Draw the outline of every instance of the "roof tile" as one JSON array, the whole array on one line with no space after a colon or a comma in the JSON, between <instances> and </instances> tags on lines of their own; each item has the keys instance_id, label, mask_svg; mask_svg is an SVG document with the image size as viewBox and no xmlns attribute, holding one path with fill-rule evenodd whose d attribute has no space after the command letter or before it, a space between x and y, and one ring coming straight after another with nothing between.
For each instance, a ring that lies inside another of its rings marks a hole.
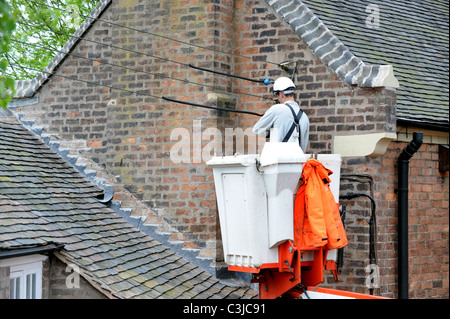
<instances>
[{"instance_id":1,"label":"roof tile","mask_svg":"<svg viewBox=\"0 0 450 319\"><path fill-rule=\"evenodd\" d=\"M64 248L56 254L59 258L77 264L86 276L90 277L93 284L98 284L99 290L107 290L114 296L121 298L186 298L215 296L220 298L229 297L231 291L237 290L241 293L232 296L255 298L257 293L247 288L233 288L229 291L216 279L154 239L139 231L127 223L111 209L96 200L96 196L103 191L92 184L45 146L45 144L16 122L4 121L0 117L0 186L0 252L5 249L17 249L37 245L44 245L50 242L65 244Z\"/></svg>"},{"instance_id":2,"label":"roof tile","mask_svg":"<svg viewBox=\"0 0 450 319\"><path fill-rule=\"evenodd\" d=\"M414 123L424 123L449 126L449 102L448 98L449 90L449 6L447 1L376 0L368 2L363 0L349 1L319 0L297 0L294 2L303 2L329 29L353 53L365 62L373 64L389 64L393 66L395 75L399 81L400 86L397 90L397 118ZM368 4L379 7L380 13L380 27L368 27L365 21L368 15L366 11Z\"/></svg>"}]
</instances>

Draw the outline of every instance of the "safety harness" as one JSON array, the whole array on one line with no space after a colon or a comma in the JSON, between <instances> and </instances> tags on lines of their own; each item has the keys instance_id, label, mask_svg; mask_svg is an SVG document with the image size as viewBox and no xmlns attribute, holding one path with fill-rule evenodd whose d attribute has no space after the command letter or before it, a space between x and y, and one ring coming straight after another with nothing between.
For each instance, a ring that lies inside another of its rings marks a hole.
<instances>
[{"instance_id":1,"label":"safety harness","mask_svg":"<svg viewBox=\"0 0 450 319\"><path fill-rule=\"evenodd\" d=\"M303 113L304 112L300 109L297 115L295 113L293 109L289 104L285 103L286 107L287 105L291 111L294 118L294 122L291 127L287 134L283 140L283 142L287 142L290 138L295 128L296 129L299 134L299 145L301 142L301 134L299 122Z\"/></svg>"}]
</instances>

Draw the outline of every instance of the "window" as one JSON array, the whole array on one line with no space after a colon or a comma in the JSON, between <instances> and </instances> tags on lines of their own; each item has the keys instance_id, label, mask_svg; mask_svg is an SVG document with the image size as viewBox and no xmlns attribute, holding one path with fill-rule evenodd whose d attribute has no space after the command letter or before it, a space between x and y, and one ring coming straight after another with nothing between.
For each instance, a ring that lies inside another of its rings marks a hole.
<instances>
[{"instance_id":1,"label":"window","mask_svg":"<svg viewBox=\"0 0 450 319\"><path fill-rule=\"evenodd\" d=\"M39 255L33 255L31 256L12 258L0 261L0 267L10 267L10 299L41 299L42 295L42 261L46 259L47 257Z\"/></svg>"},{"instance_id":2,"label":"window","mask_svg":"<svg viewBox=\"0 0 450 319\"><path fill-rule=\"evenodd\" d=\"M39 274L43 269L31 269L33 270L13 272L10 276L10 299L41 299L41 292L40 294L41 287L38 287L37 280L40 277Z\"/></svg>"}]
</instances>

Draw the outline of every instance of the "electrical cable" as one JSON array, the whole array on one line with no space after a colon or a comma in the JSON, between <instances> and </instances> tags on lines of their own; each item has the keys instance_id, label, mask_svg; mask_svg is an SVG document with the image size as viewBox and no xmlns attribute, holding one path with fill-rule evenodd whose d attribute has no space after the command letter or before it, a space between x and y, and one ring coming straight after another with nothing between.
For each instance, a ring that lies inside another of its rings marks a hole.
<instances>
[{"instance_id":1,"label":"electrical cable","mask_svg":"<svg viewBox=\"0 0 450 319\"><path fill-rule=\"evenodd\" d=\"M376 264L375 257L375 239L374 222L376 207L375 201L373 197L365 193L359 192L357 193L349 193L344 195L340 195L339 198L342 199L352 199L360 196L364 196L370 199L372 206L372 211L369 222L369 253L370 267L372 267L372 265ZM372 296L373 294L374 288L370 286L369 291Z\"/></svg>"},{"instance_id":2,"label":"electrical cable","mask_svg":"<svg viewBox=\"0 0 450 319\"><path fill-rule=\"evenodd\" d=\"M168 40L173 41L190 46L199 48L207 50L224 54L231 55L239 57L248 59L253 61L253 57L238 54L231 52L226 52L216 49L206 47L184 41L183 41L166 36L151 32L131 27L120 24L110 21L92 17L88 16L84 16L80 14L81 17L85 19L92 19L92 20L110 24L116 26L124 28L145 34L153 36L162 38ZM72 12L46 4L31 0L26 1L32 3L39 5L58 10L63 11L67 13L72 13ZM274 62L268 61L264 61L264 62L278 66L280 64Z\"/></svg>"},{"instance_id":3,"label":"electrical cable","mask_svg":"<svg viewBox=\"0 0 450 319\"><path fill-rule=\"evenodd\" d=\"M258 116L262 116L262 114L246 111L235 110L202 105L200 104L185 102L169 98L157 96L149 94L143 94L136 91L124 89L117 87L102 84L99 82L94 82L65 76L51 72L43 71L19 65L21 68L35 71L70 79L75 81L79 81L98 86L109 87L107 88L128 92L132 94L151 97L188 105L230 112L249 114ZM92 40L58 31L53 30L49 27L46 29L25 23L21 21L17 21L17 23L48 32L48 31L81 41L86 41L115 49L122 50L138 54L189 67L195 67L191 64L188 64L163 57L145 53ZM227 53L219 50L208 48L183 41L160 35L150 32L117 24L113 22L91 17L84 17L107 23L139 32L146 33L154 36L158 36L165 39L175 41L204 49L247 58L253 60L252 57L245 56L232 53ZM261 80L257 80L205 69L202 71L214 72L216 73L261 83L267 84L271 83L269 79ZM141 72L157 76L156 74L117 65L107 62L101 62L95 59L87 58L88 60L97 61L101 63L139 72ZM32 3L67 12L67 10L62 9L35 1L27 0ZM259 98L268 98L250 94L226 90L228 92L245 95L255 96ZM191 81L167 77L177 80L192 84L199 84ZM69 55L72 53L57 50L57 52ZM268 61L264 61L276 65L280 64ZM222 89L211 86L215 89ZM80 58L84 58L86 57L76 56ZM25 43L21 41L15 41L18 42ZM202 85L206 87L209 85ZM11 66L15 65L10 63Z\"/></svg>"},{"instance_id":4,"label":"electrical cable","mask_svg":"<svg viewBox=\"0 0 450 319\"><path fill-rule=\"evenodd\" d=\"M154 95L150 94L142 93L135 91L121 88L96 82L85 80L63 75L57 74L52 72L42 71L32 68L24 66L18 65L13 65L33 71L42 72L51 75L55 76L69 79L74 81L78 81L97 86L105 87L110 89L117 90L130 93L136 95L158 99L178 103L204 108L235 113L241 113L254 115L259 116L263 116L257 113L246 111L230 109L210 106L204 105L172 99L167 97Z\"/></svg>"},{"instance_id":5,"label":"electrical cable","mask_svg":"<svg viewBox=\"0 0 450 319\"><path fill-rule=\"evenodd\" d=\"M12 64L13 66L17 66L23 68L33 71L40 72L51 75L68 79L75 81L83 82L89 84L97 86L105 87L111 89L117 90L147 97L151 97L157 99L161 99L161 97L159 96L154 95L150 94L145 94L135 91L121 88L109 85L103 84L99 82L90 81L76 78L74 77L67 76L50 72L43 70L43 71L33 68L25 66L18 65Z\"/></svg>"},{"instance_id":6,"label":"electrical cable","mask_svg":"<svg viewBox=\"0 0 450 319\"><path fill-rule=\"evenodd\" d=\"M69 34L62 32L49 29L45 29L28 24L24 22L18 21L17 23L45 31L49 31L63 36L72 37L78 40L92 43L97 44L115 49L121 50L141 55L154 58L173 63L181 65L187 67L191 68L194 67L190 64L185 63L154 55L146 53L140 52L134 50L116 46L114 45L108 44L93 40ZM272 101L272 98L257 95L248 93L243 93L232 90L228 90L211 86L212 87L228 92L238 94L257 97L263 99ZM211 72L211 70L205 69L204 70ZM242 77L242 79L250 80L249 79ZM70 54L71 53L63 52L66 54ZM256 83L261 81L255 80ZM185 82L189 80L187 80L181 80ZM19 41L23 44L25 42ZM267 78L263 81L268 80ZM203 86L208 86L207 84ZM28 43L25 44L28 45Z\"/></svg>"},{"instance_id":7,"label":"electrical cable","mask_svg":"<svg viewBox=\"0 0 450 319\"><path fill-rule=\"evenodd\" d=\"M369 184L370 194L373 199L374 197L374 192L373 188L374 182L373 176L369 174L361 173L358 173L354 174L341 174L341 179L346 179L351 181L355 181L361 183L367 183ZM374 237L374 241L377 242L377 223L376 214L374 214L373 219ZM376 264L378 259L377 256L377 251L378 250L374 249L374 254L375 264Z\"/></svg>"},{"instance_id":8,"label":"electrical cable","mask_svg":"<svg viewBox=\"0 0 450 319\"><path fill-rule=\"evenodd\" d=\"M137 54L162 60L164 61L173 63L185 66L185 67L189 67L189 64L177 61L162 57L146 53L139 52L134 50L116 46L93 40L88 39L70 34L69 34L62 32L49 29L45 29L40 27L34 26L27 23L20 21L18 21L15 23L24 25L35 28L40 30L53 32L54 33L60 35L66 36L70 38L74 38L78 40L89 42L109 47L115 49L126 51Z\"/></svg>"},{"instance_id":9,"label":"electrical cable","mask_svg":"<svg viewBox=\"0 0 450 319\"><path fill-rule=\"evenodd\" d=\"M10 60L14 60L15 63L18 63L14 56L11 56L9 53L5 52L6 59L8 60L9 65L11 65L12 64ZM21 67L20 63L19 65L22 69L22 71L24 71L29 77L30 75L28 72L28 71ZM14 68L13 71L14 72L16 72Z\"/></svg>"},{"instance_id":10,"label":"electrical cable","mask_svg":"<svg viewBox=\"0 0 450 319\"><path fill-rule=\"evenodd\" d=\"M307 292L307 286L304 285L300 283L301 284L299 284L295 287L298 287L303 293L305 295L306 299L311 299Z\"/></svg>"},{"instance_id":11,"label":"electrical cable","mask_svg":"<svg viewBox=\"0 0 450 319\"><path fill-rule=\"evenodd\" d=\"M287 266L290 272L293 276L294 277L289 278L289 281L294 281L296 277L294 272L292 270L290 266L288 261L286 259L284 262Z\"/></svg>"},{"instance_id":12,"label":"electrical cable","mask_svg":"<svg viewBox=\"0 0 450 319\"><path fill-rule=\"evenodd\" d=\"M195 103L182 101L165 97L162 97L164 100L193 106L198 107L212 109L216 110L223 111L238 113L248 114L262 117L264 115L257 113L249 111L237 110L229 109L225 108L208 106L197 104Z\"/></svg>"},{"instance_id":13,"label":"electrical cable","mask_svg":"<svg viewBox=\"0 0 450 319\"><path fill-rule=\"evenodd\" d=\"M268 85L275 82L267 78L262 80L253 79L246 77L235 75L223 72L203 68L189 64L189 67L199 70L208 72L221 75L237 78L241 79L258 83Z\"/></svg>"},{"instance_id":14,"label":"electrical cable","mask_svg":"<svg viewBox=\"0 0 450 319\"><path fill-rule=\"evenodd\" d=\"M41 48L51 52L55 52L95 62L98 62L102 64L120 68L131 71L159 77L173 80L182 82L186 84L190 84L199 86L203 87L207 87L212 89L226 92L236 94L257 97L263 99L272 100L270 98L253 94L239 92L232 90L224 89L213 85L203 84L195 82L185 79L181 79L169 76L164 75L160 73L156 73L132 68L108 62L98 59L86 57L72 53L68 51L55 50L51 48L37 44L27 43L19 40L11 39L12 42L20 43L24 45Z\"/></svg>"},{"instance_id":15,"label":"electrical cable","mask_svg":"<svg viewBox=\"0 0 450 319\"><path fill-rule=\"evenodd\" d=\"M160 35L155 33L134 28L119 24L109 21L79 14L81 16L85 19L87 18L106 23L116 26L147 34L165 39L204 49L247 58L252 60L254 58L233 53L232 52L228 53L215 49L209 48L179 40L169 37ZM92 42L97 44L110 46L112 48L119 49L151 57L169 62L175 63L186 66L186 63L173 60L163 57L150 54L146 54L129 49L122 48L115 46L106 44L96 41L83 38L53 30L49 26L48 30L25 23L21 22L18 23L29 27L33 27L41 30L50 31L57 34L69 37L73 37L78 39ZM204 71L210 72L222 75L229 76L242 79L264 84L267 85L273 83L270 79L258 80L253 79L221 72L198 67L188 64L189 67ZM30 3L43 6L65 12L72 13L68 11L54 6L31 0L26 0ZM230 92L252 96L257 96L251 94L232 91ZM265 62L280 66L280 64L273 62L267 61ZM266 97L262 97L258 96L259 98L270 99ZM225 91L229 92L231 91L227 90Z\"/></svg>"}]
</instances>

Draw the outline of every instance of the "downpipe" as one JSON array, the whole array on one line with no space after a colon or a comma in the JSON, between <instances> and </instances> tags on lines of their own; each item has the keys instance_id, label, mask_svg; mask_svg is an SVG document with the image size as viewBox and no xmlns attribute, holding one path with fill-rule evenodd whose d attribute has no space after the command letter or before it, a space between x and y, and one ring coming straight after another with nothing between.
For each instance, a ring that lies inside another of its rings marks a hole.
<instances>
[{"instance_id":1,"label":"downpipe","mask_svg":"<svg viewBox=\"0 0 450 319\"><path fill-rule=\"evenodd\" d=\"M398 299L408 299L409 284L408 279L408 187L409 161L422 145L423 141L423 133L419 132L413 132L413 138L409 144L405 147L398 158Z\"/></svg>"}]
</instances>

